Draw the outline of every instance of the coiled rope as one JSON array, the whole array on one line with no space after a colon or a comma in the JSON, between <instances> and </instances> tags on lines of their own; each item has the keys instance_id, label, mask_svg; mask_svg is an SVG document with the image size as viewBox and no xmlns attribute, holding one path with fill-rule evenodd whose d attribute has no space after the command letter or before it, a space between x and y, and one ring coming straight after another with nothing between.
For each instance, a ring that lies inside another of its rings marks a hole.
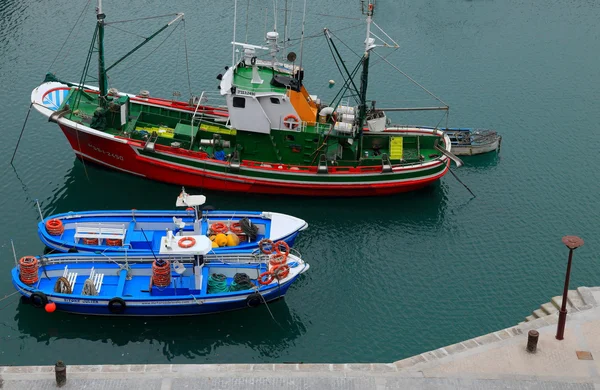
<instances>
[{"instance_id":1,"label":"coiled rope","mask_svg":"<svg viewBox=\"0 0 600 390\"><path fill-rule=\"evenodd\" d=\"M245 217L239 220L239 221L241 229L248 237L249 242L250 241L255 241L257 237L258 233L258 226L254 225L247 217Z\"/></svg>"},{"instance_id":2,"label":"coiled rope","mask_svg":"<svg viewBox=\"0 0 600 390\"><path fill-rule=\"evenodd\" d=\"M230 292L234 292L244 290L249 290L254 288L255 286L251 281L250 277L245 273L235 273L232 284L228 287Z\"/></svg>"},{"instance_id":3,"label":"coiled rope","mask_svg":"<svg viewBox=\"0 0 600 390\"><path fill-rule=\"evenodd\" d=\"M85 280L82 290L82 295L93 296L99 295L98 294L98 293L94 282L90 279L89 278Z\"/></svg>"},{"instance_id":4,"label":"coiled rope","mask_svg":"<svg viewBox=\"0 0 600 390\"><path fill-rule=\"evenodd\" d=\"M71 286L67 278L63 276L62 276L57 279L57 280L54 287L54 292L66 294L71 294L72 292Z\"/></svg>"},{"instance_id":5,"label":"coiled rope","mask_svg":"<svg viewBox=\"0 0 600 390\"><path fill-rule=\"evenodd\" d=\"M222 274L213 274L209 278L207 292L209 294L228 292L227 282L226 280L226 276Z\"/></svg>"}]
</instances>

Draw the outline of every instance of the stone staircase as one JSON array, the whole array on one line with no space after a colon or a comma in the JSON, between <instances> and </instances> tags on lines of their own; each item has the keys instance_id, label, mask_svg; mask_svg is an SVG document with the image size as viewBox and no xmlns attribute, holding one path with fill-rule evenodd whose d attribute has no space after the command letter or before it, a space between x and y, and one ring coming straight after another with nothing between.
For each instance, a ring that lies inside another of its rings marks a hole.
<instances>
[{"instance_id":1,"label":"stone staircase","mask_svg":"<svg viewBox=\"0 0 600 390\"><path fill-rule=\"evenodd\" d=\"M600 287L580 287L575 290L568 290L566 311L570 314L589 309L598 305L595 296L600 296ZM533 311L531 315L527 316L519 325L552 315L557 315L558 312L562 304L562 295L551 298L550 302L542 304L539 308Z\"/></svg>"}]
</instances>

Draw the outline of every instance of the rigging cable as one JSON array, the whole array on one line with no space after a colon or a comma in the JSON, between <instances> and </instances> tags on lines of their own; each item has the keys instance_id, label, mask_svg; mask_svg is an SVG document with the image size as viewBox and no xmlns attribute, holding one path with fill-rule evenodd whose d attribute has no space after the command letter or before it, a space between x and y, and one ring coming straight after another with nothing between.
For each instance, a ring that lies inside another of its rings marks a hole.
<instances>
[{"instance_id":1,"label":"rigging cable","mask_svg":"<svg viewBox=\"0 0 600 390\"><path fill-rule=\"evenodd\" d=\"M169 38L179 26L181 23L181 21L177 23L177 24L170 32L160 44L155 48L147 55L141 59L131 66L126 68L124 68L113 73L117 73L118 74L125 71L130 69L138 65L146 59L162 46Z\"/></svg>"},{"instance_id":2,"label":"rigging cable","mask_svg":"<svg viewBox=\"0 0 600 390\"><path fill-rule=\"evenodd\" d=\"M12 165L15 156L20 142L23 134L29 117L33 104L33 102L31 102L25 119L24 123L17 142L13 155L10 161L10 165Z\"/></svg>"},{"instance_id":3,"label":"rigging cable","mask_svg":"<svg viewBox=\"0 0 600 390\"><path fill-rule=\"evenodd\" d=\"M187 44L187 38L186 29L185 18L182 18L183 25L184 43L185 52L186 64L187 76L188 82L188 86L190 97L192 96L191 82L190 75Z\"/></svg>"},{"instance_id":4,"label":"rigging cable","mask_svg":"<svg viewBox=\"0 0 600 390\"><path fill-rule=\"evenodd\" d=\"M476 195L471 191L469 187L464 184L453 171L449 167L448 169L450 173L454 176L457 181L461 184L470 192L474 199L475 197L476 199Z\"/></svg>"},{"instance_id":5,"label":"rigging cable","mask_svg":"<svg viewBox=\"0 0 600 390\"><path fill-rule=\"evenodd\" d=\"M69 39L83 15L86 11L90 4L91 0L88 0L82 11L76 21L64 42L63 43L57 54L55 58L50 65L48 70L47 73L50 72L54 64L58 58L61 52Z\"/></svg>"},{"instance_id":6,"label":"rigging cable","mask_svg":"<svg viewBox=\"0 0 600 390\"><path fill-rule=\"evenodd\" d=\"M171 13L173 14L168 14L156 16L139 18L126 20L117 21L106 23L105 22L105 26L108 25L112 25L122 23L126 23L134 21L140 21L145 20L156 19L166 17L171 17L179 15L178 13Z\"/></svg>"},{"instance_id":7,"label":"rigging cable","mask_svg":"<svg viewBox=\"0 0 600 390\"><path fill-rule=\"evenodd\" d=\"M427 89L409 76L407 74L391 63L385 58L378 53L374 51L372 52L374 53L381 58L381 60L385 62L399 72L416 85L418 86L435 99L442 103L443 104L447 107L449 107L449 105L442 100Z\"/></svg>"}]
</instances>

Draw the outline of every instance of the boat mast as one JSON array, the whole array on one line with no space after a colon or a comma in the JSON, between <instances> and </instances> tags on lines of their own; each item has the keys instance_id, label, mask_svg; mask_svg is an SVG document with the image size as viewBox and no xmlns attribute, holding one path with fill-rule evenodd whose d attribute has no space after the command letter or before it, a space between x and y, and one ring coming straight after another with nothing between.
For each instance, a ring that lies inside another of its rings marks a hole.
<instances>
[{"instance_id":1,"label":"boat mast","mask_svg":"<svg viewBox=\"0 0 600 390\"><path fill-rule=\"evenodd\" d=\"M232 43L236 42L236 35L237 15L237 0L235 0L234 5L234 16L233 35L233 39ZM237 45L233 44L232 51L232 67L235 67L236 63L235 62L235 54L236 46Z\"/></svg>"},{"instance_id":2,"label":"boat mast","mask_svg":"<svg viewBox=\"0 0 600 390\"><path fill-rule=\"evenodd\" d=\"M370 51L375 47L373 38L371 38L371 26L374 7L374 2L369 0L368 8L366 13L367 17L367 30L365 44L365 52L363 58L363 69L361 77L360 94L359 98L360 100L358 121L359 133L362 133L363 126L366 118L366 99L368 80L368 71L370 55Z\"/></svg>"},{"instance_id":3,"label":"boat mast","mask_svg":"<svg viewBox=\"0 0 600 390\"><path fill-rule=\"evenodd\" d=\"M96 10L97 16L98 40L98 69L99 95L99 102L101 107L105 108L107 106L107 102L106 95L107 97L108 84L106 74L104 58L104 21L105 15L102 11L102 0L98 0L98 5Z\"/></svg>"}]
</instances>

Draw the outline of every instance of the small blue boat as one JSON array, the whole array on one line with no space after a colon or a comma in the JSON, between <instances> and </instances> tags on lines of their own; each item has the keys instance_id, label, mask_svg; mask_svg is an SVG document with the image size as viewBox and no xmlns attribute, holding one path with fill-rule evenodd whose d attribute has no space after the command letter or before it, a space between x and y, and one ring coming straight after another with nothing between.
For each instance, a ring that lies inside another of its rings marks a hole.
<instances>
[{"instance_id":1,"label":"small blue boat","mask_svg":"<svg viewBox=\"0 0 600 390\"><path fill-rule=\"evenodd\" d=\"M61 252L89 252L96 253L115 252L140 253L152 250L158 253L161 240L171 232L176 236L201 235L209 236L215 241L213 251L217 253L234 249L253 251L262 239L269 239L273 241L285 241L289 246L293 245L298 234L309 225L303 220L289 215L274 212L206 210L201 207L207 199L202 195L188 195L184 189L177 199L176 205L187 210L119 210L71 212L53 215L42 220L38 225L38 234L42 242L53 250Z\"/></svg>"},{"instance_id":2,"label":"small blue boat","mask_svg":"<svg viewBox=\"0 0 600 390\"><path fill-rule=\"evenodd\" d=\"M195 239L194 245L188 248L180 248L169 243L169 237L163 237L161 252L130 255L117 253L105 255L73 253L21 258L12 272L13 285L26 301L49 312L56 310L87 315L152 316L174 316L208 314L257 306L283 297L294 281L310 267L299 256L273 246L252 252L231 250L226 253L208 253L211 249L211 241L205 236L189 236Z\"/></svg>"}]
</instances>

